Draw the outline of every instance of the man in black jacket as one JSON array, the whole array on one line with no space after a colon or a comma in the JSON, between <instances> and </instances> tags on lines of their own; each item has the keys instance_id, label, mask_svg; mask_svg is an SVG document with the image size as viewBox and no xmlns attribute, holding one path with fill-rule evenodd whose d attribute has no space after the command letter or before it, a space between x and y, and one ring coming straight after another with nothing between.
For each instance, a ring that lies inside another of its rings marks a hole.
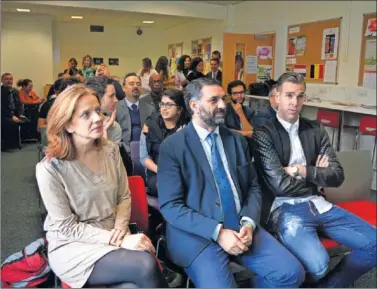
<instances>
[{"instance_id":1,"label":"man in black jacket","mask_svg":"<svg viewBox=\"0 0 377 289\"><path fill-rule=\"evenodd\" d=\"M305 84L304 79L299 73L287 72L282 75L277 82L277 93L276 98L278 106L277 116L254 130L253 141L254 157L259 175L263 194L262 217L266 226L303 264L307 272L308 282L317 282L316 286L323 287L347 287L360 276L376 266L376 228L348 212L326 201L319 192L319 187L339 187L345 179L343 169L337 158L328 136L322 125L318 122L299 117L305 97ZM331 271L327 274L329 258L326 249L321 245L316 232L343 244L353 250Z\"/></svg>"}]
</instances>

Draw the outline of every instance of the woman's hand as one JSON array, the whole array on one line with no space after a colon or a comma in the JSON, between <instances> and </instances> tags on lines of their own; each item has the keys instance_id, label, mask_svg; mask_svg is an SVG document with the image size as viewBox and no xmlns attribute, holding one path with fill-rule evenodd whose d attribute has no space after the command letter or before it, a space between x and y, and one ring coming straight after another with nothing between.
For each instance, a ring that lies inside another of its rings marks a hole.
<instances>
[{"instance_id":1,"label":"woman's hand","mask_svg":"<svg viewBox=\"0 0 377 289\"><path fill-rule=\"evenodd\" d=\"M155 249L150 239L145 235L141 233L137 234L127 235L123 238L123 240L120 246L126 249L140 251L146 251L152 254L155 254Z\"/></svg>"},{"instance_id":2,"label":"woman's hand","mask_svg":"<svg viewBox=\"0 0 377 289\"><path fill-rule=\"evenodd\" d=\"M110 245L111 245L115 246L120 247L122 243L124 238L128 233L130 234L129 230L128 230L112 229L111 232Z\"/></svg>"}]
</instances>

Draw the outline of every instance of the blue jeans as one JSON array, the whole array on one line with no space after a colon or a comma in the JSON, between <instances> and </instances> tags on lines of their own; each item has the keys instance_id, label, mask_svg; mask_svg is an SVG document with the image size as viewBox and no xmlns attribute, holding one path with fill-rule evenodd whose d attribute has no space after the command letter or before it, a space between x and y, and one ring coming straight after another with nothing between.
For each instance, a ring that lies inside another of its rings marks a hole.
<instances>
[{"instance_id":1,"label":"blue jeans","mask_svg":"<svg viewBox=\"0 0 377 289\"><path fill-rule=\"evenodd\" d=\"M232 273L229 267L230 258L258 275L254 279L253 277L251 286L259 288L270 287L276 288L281 287L294 288L302 284L305 278L305 273L304 269L298 260L271 235L261 228L257 228L253 235L253 240L249 250L241 255L236 257L228 255L218 244L214 242L204 249L188 268L184 268L187 274L194 284L196 288L200 288L204 287L209 288L236 288L237 286Z\"/></svg>"},{"instance_id":2,"label":"blue jeans","mask_svg":"<svg viewBox=\"0 0 377 289\"><path fill-rule=\"evenodd\" d=\"M317 282L316 286L321 287L348 287L362 275L376 266L376 228L354 215L334 205L330 210L322 214L319 213L312 202L305 202L297 205L284 204L275 210L271 215L268 223L268 227L278 240L300 260L307 272L308 282ZM326 250L321 243L318 235L334 240L344 245L353 251L344 257L332 271L328 272L329 257Z\"/></svg>"}]
</instances>

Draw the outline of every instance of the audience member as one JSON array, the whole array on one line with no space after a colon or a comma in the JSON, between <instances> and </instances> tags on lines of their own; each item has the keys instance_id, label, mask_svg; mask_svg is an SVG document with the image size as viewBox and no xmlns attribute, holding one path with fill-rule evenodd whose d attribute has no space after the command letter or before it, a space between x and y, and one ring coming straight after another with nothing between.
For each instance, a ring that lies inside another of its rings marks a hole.
<instances>
[{"instance_id":1,"label":"audience member","mask_svg":"<svg viewBox=\"0 0 377 289\"><path fill-rule=\"evenodd\" d=\"M186 78L186 77L189 71L191 63L191 57L188 55L182 55L179 60L175 74L175 88L181 90L187 86L188 82Z\"/></svg>"},{"instance_id":2,"label":"audience member","mask_svg":"<svg viewBox=\"0 0 377 289\"><path fill-rule=\"evenodd\" d=\"M163 81L161 75L157 74L154 74L150 76L149 83L150 89L150 93L147 94L142 96L141 98L145 99L147 101L155 107L155 111L159 111L160 107L159 106L160 101L161 103L161 98L164 87Z\"/></svg>"},{"instance_id":3,"label":"audience member","mask_svg":"<svg viewBox=\"0 0 377 289\"><path fill-rule=\"evenodd\" d=\"M5 101L2 104L2 109L4 109L9 113L12 115L12 119L17 122L22 122L22 119L25 119L24 112L24 108L21 102L19 97L19 93L17 89L13 88L13 75L10 73L4 73L1 79L1 83L2 91L4 91L4 96L2 93L2 101ZM5 95L9 95L7 99L5 99ZM4 104L8 101L8 106Z\"/></svg>"},{"instance_id":4,"label":"audience member","mask_svg":"<svg viewBox=\"0 0 377 289\"><path fill-rule=\"evenodd\" d=\"M207 78L216 80L220 82L221 85L222 81L222 71L219 70L219 63L220 65L219 59L215 58L212 58L210 61L210 63L211 71L206 74L206 76Z\"/></svg>"},{"instance_id":5,"label":"audience member","mask_svg":"<svg viewBox=\"0 0 377 289\"><path fill-rule=\"evenodd\" d=\"M38 127L40 129L47 126L47 117L50 110L56 99L56 97L68 87L75 84L79 84L80 80L74 77L69 77L71 78L61 78L55 81L53 85L53 89L55 93L51 96L49 100L44 103L41 107L39 112Z\"/></svg>"},{"instance_id":6,"label":"audience member","mask_svg":"<svg viewBox=\"0 0 377 289\"><path fill-rule=\"evenodd\" d=\"M222 69L221 54L219 51L216 50L212 52L212 54L211 58L214 59L218 59L219 61L219 70L222 71Z\"/></svg>"},{"instance_id":7,"label":"audience member","mask_svg":"<svg viewBox=\"0 0 377 289\"><path fill-rule=\"evenodd\" d=\"M79 79L80 79L81 82L84 82L85 78L84 80L83 74L81 70L77 68L78 63L76 59L75 58L71 58L68 63L68 68L64 70L63 75L61 75L61 77L66 78L75 77Z\"/></svg>"},{"instance_id":8,"label":"audience member","mask_svg":"<svg viewBox=\"0 0 377 289\"><path fill-rule=\"evenodd\" d=\"M269 102L268 106L261 108L263 109L256 110L255 116L253 120L254 127L256 127L263 124L268 120L276 117L277 105L276 98L277 90L275 85L270 89L269 94Z\"/></svg>"},{"instance_id":9,"label":"audience member","mask_svg":"<svg viewBox=\"0 0 377 289\"><path fill-rule=\"evenodd\" d=\"M190 82L196 79L205 77L204 73L203 75L204 64L203 59L199 57L194 57L196 58L193 58L191 63L190 70L187 75L186 78L188 81L189 82Z\"/></svg>"},{"instance_id":10,"label":"audience member","mask_svg":"<svg viewBox=\"0 0 377 289\"><path fill-rule=\"evenodd\" d=\"M147 117L155 111L155 107L150 103L150 99L146 98L140 98L141 90L141 78L135 74L137 73L129 73L124 77L123 87L126 97L117 103L116 112L116 119L122 129L122 141L125 146L127 153L130 153L130 145L131 141L139 141L140 139L141 130Z\"/></svg>"},{"instance_id":11,"label":"audience member","mask_svg":"<svg viewBox=\"0 0 377 289\"><path fill-rule=\"evenodd\" d=\"M95 76L96 70L94 67L94 65L92 57L90 55L86 55L83 57L82 64L83 68L82 71L83 77L86 79L90 77Z\"/></svg>"},{"instance_id":12,"label":"audience member","mask_svg":"<svg viewBox=\"0 0 377 289\"><path fill-rule=\"evenodd\" d=\"M154 74L158 74L156 70L152 68L152 62L150 58L144 58L142 61L142 68L138 74L141 79L142 85L142 92L144 93L148 93L151 91L151 87L149 86L150 76Z\"/></svg>"},{"instance_id":13,"label":"audience member","mask_svg":"<svg viewBox=\"0 0 377 289\"><path fill-rule=\"evenodd\" d=\"M147 170L147 185L149 189L148 193L152 196L157 196L157 174L159 154L159 149L161 144L166 138L182 128L188 123L188 116L186 112L183 94L180 90L174 89L168 89L163 92L161 102L159 103L160 107L160 112L154 113L146 119L142 132L140 142L140 162Z\"/></svg>"},{"instance_id":14,"label":"audience member","mask_svg":"<svg viewBox=\"0 0 377 289\"><path fill-rule=\"evenodd\" d=\"M42 97L39 97L33 90L33 84L32 80L28 79L22 79L17 82L17 86L20 87L19 92L19 97L22 104L40 104L44 102L46 100Z\"/></svg>"},{"instance_id":15,"label":"audience member","mask_svg":"<svg viewBox=\"0 0 377 289\"><path fill-rule=\"evenodd\" d=\"M228 84L227 91L231 98L231 102L227 104L226 109L225 126L229 129L235 130L236 131L247 137L251 137L253 132L253 119L255 115L255 111L249 107L244 105L243 104L245 100L245 95L246 87L245 83L239 80L234 80Z\"/></svg>"},{"instance_id":16,"label":"audience member","mask_svg":"<svg viewBox=\"0 0 377 289\"><path fill-rule=\"evenodd\" d=\"M49 264L59 278L73 288L113 285L124 283L130 283L138 287L167 287L167 283L158 267L154 256L155 250L149 238L143 234L131 234L129 228L131 201L126 172L120 158L119 150L115 144L102 139L103 125L100 115L100 100L92 91L80 83L67 89L59 95L49 113L47 131L49 142L45 157L36 167L36 175L41 195L48 213L44 226L47 232Z\"/></svg>"},{"instance_id":17,"label":"audience member","mask_svg":"<svg viewBox=\"0 0 377 289\"><path fill-rule=\"evenodd\" d=\"M247 143L242 136L219 125L224 123L225 105L223 98L225 93L217 81L203 78L189 83L186 89L186 105L192 111L192 122L184 128L166 139L160 147L158 167L158 186L160 210L167 222L166 228L167 248L173 262L184 269L197 288L206 287L213 288L238 287L229 266L230 259L235 260L258 275L251 279L253 287L297 287L303 282L305 273L299 261L285 248L259 225L261 196L256 173L250 159Z\"/></svg>"},{"instance_id":18,"label":"audience member","mask_svg":"<svg viewBox=\"0 0 377 289\"><path fill-rule=\"evenodd\" d=\"M160 74L164 83L165 88L170 88L173 84L174 86L174 76L171 76L171 74L169 68L169 61L167 57L165 56L161 56L157 61L155 68L158 74Z\"/></svg>"},{"instance_id":19,"label":"audience member","mask_svg":"<svg viewBox=\"0 0 377 289\"><path fill-rule=\"evenodd\" d=\"M244 60L242 56L237 54L235 58L235 65L234 80L239 80L244 81Z\"/></svg>"},{"instance_id":20,"label":"audience member","mask_svg":"<svg viewBox=\"0 0 377 289\"><path fill-rule=\"evenodd\" d=\"M113 84L116 92L116 97L119 101L124 99L125 98L125 94L120 83L119 82L119 78L117 82L116 80ZM96 71L96 76L103 76L111 77L113 80L114 78L114 77L110 75L110 72L107 66L103 64L99 66Z\"/></svg>"},{"instance_id":21,"label":"audience member","mask_svg":"<svg viewBox=\"0 0 377 289\"><path fill-rule=\"evenodd\" d=\"M276 99L278 106L276 118L268 120L256 129L253 136L254 156L263 194L262 219L262 224L267 224L267 228L301 261L307 273L308 283L315 282L310 287L326 288L330 287L337 288L348 287L363 274L376 267L376 228L352 214L330 203L320 194L319 187L338 187L344 182L344 171L331 144L327 133L322 125L316 120L309 120L300 116L305 96L306 84L303 76L298 73L286 72L278 80L276 86L277 90ZM318 233L341 243L350 248L352 252L344 257L335 268L328 272L329 264L329 255L319 240Z\"/></svg>"}]
</instances>

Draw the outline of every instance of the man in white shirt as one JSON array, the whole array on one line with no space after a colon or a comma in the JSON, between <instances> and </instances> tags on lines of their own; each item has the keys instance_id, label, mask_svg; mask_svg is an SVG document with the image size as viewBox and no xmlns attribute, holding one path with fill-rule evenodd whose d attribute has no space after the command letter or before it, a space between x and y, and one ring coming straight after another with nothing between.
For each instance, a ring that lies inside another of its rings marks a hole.
<instances>
[{"instance_id":1,"label":"man in white shirt","mask_svg":"<svg viewBox=\"0 0 377 289\"><path fill-rule=\"evenodd\" d=\"M376 228L348 212L326 201L320 191L320 187L338 187L343 183L344 177L343 169L330 142L328 135L320 123L300 117L305 97L305 82L302 75L292 72L286 72L278 80L276 85L277 117L268 120L263 124L255 129L253 137L253 154L259 175L263 194L262 218L267 227L303 264L307 273L307 283L317 283L311 286L322 287L347 287L359 277L376 266ZM353 250L332 270L328 272L329 255L319 240L318 233L343 244Z\"/></svg>"}]
</instances>

